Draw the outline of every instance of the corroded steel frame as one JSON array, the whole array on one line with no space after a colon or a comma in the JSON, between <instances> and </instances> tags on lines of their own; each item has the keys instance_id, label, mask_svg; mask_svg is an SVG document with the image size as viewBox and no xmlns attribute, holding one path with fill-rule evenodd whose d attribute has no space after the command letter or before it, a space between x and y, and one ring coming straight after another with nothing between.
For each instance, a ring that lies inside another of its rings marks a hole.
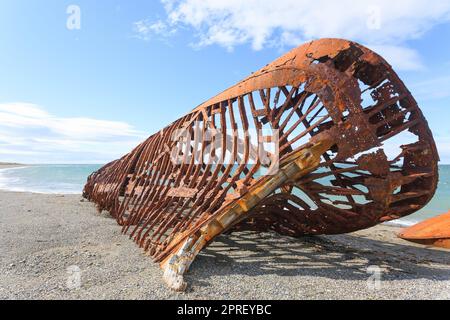
<instances>
[{"instance_id":1,"label":"corroded steel frame","mask_svg":"<svg viewBox=\"0 0 450 320\"><path fill-rule=\"evenodd\" d=\"M357 43L339 39L323 39L300 46L213 98L207 101L139 145L132 152L102 168L89 177L84 196L97 204L99 209L109 211L128 234L156 261L165 269L166 280L173 289L182 290L185 286L181 277L199 251L219 234L239 230L273 231L291 236L347 233L411 214L427 204L435 192L438 178L437 163L439 159L434 141L425 119L415 100L388 63L378 55ZM245 134L238 135L238 128L246 132L252 127L257 129L260 141L274 139L261 133L263 129L277 131L279 140L277 152L266 152L270 160L263 162L256 154L261 153ZM208 129L219 133L213 140L223 152L219 157L214 148L208 149L212 142L204 139ZM202 158L206 155L224 160L227 153L228 163L204 163L195 161L197 154ZM274 157L279 158L280 170L268 176L260 175L261 169L274 165ZM278 175L288 168L294 172L294 178L286 179ZM179 137L180 128L190 138L188 143ZM173 155L183 158L180 162L173 162ZM198 137L195 133L199 127L203 134ZM305 154L314 155L305 161Z\"/></svg>"}]
</instances>

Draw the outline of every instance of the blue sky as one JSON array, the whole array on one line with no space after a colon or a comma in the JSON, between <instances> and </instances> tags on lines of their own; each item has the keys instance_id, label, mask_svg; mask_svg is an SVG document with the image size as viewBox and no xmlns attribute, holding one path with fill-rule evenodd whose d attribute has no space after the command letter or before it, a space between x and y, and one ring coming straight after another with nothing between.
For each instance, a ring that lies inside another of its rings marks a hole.
<instances>
[{"instance_id":1,"label":"blue sky","mask_svg":"<svg viewBox=\"0 0 450 320\"><path fill-rule=\"evenodd\" d=\"M213 0L153 1L27 0L3 0L0 4L0 148L0 161L16 161L30 163L103 163L122 155L147 136L180 117L199 104L260 68L288 50L309 40L324 37L340 37L355 40L378 51L393 65L418 101L435 136L443 163L450 163L450 1L382 0L364 3L349 0L333 1L318 0L314 2L299 0L255 1ZM71 4L80 9L80 29L68 30L66 21L73 16L66 11Z\"/></svg>"}]
</instances>

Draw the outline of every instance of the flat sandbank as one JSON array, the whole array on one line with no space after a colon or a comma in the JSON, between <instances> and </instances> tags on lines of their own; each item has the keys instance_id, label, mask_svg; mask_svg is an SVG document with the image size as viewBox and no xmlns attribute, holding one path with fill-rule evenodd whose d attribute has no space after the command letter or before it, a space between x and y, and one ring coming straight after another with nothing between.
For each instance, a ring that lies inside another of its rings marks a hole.
<instances>
[{"instance_id":1,"label":"flat sandbank","mask_svg":"<svg viewBox=\"0 0 450 320\"><path fill-rule=\"evenodd\" d=\"M94 206L77 195L49 195L7 192L0 191L0 299L450 299L450 250L434 249L409 243L396 237L397 228L383 225L348 235L309 237L295 239L270 233L259 234L250 232L237 233L230 236L222 236L203 252L192 265L186 279L190 285L186 293L175 293L167 289L162 279L162 273L157 264L153 263L132 240L121 234L121 228L106 213L98 214ZM79 270L80 288L68 286L72 268Z\"/></svg>"},{"instance_id":2,"label":"flat sandbank","mask_svg":"<svg viewBox=\"0 0 450 320\"><path fill-rule=\"evenodd\" d=\"M26 165L15 163L10 163L0 162L0 170L3 169L8 169L12 168L25 167Z\"/></svg>"}]
</instances>

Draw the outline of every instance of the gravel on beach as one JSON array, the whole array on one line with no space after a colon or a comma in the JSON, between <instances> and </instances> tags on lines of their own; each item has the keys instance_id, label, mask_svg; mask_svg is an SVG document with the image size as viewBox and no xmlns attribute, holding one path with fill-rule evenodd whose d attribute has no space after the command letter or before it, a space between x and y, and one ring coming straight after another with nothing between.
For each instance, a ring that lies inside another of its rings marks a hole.
<instances>
[{"instance_id":1,"label":"gravel on beach","mask_svg":"<svg viewBox=\"0 0 450 320\"><path fill-rule=\"evenodd\" d=\"M121 229L107 213L98 213L93 204L84 200L78 195L49 195L0 191L0 299L266 299L270 300L281 299L450 299L450 251L412 244L396 237L397 228L383 225L348 235L309 237L295 239L271 233L260 233L244 232L220 237L198 256L186 277L189 286L186 293L174 293L165 286L159 266L151 261L129 237L121 234Z\"/></svg>"}]
</instances>

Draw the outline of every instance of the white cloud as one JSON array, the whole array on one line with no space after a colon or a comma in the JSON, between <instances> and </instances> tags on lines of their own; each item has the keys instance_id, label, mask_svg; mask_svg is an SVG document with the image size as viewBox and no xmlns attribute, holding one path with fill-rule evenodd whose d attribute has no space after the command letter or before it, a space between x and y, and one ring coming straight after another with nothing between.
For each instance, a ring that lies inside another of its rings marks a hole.
<instances>
[{"instance_id":1,"label":"white cloud","mask_svg":"<svg viewBox=\"0 0 450 320\"><path fill-rule=\"evenodd\" d=\"M216 44L231 50L238 45L250 43L256 51L268 46L294 46L311 39L327 37L337 37L350 39L386 49L394 57L391 64L400 69L408 70L420 68L421 64L418 54L411 49L394 45L421 36L436 24L450 20L450 1L400 0L378 0L366 1L344 0L337 1L331 0L245 0L162 0L167 16L165 21L138 23L134 25L137 34L147 39L153 34L174 33L176 28L185 27L194 29L198 39L195 46L206 46ZM399 57L406 52L404 60L411 59L410 61L402 61Z\"/></svg>"},{"instance_id":2,"label":"white cloud","mask_svg":"<svg viewBox=\"0 0 450 320\"><path fill-rule=\"evenodd\" d=\"M14 161L30 163L104 163L119 157L133 148L144 138L144 134L136 130L125 122L109 121L87 118L67 118L54 116L38 106L25 103L5 103L0 105L0 161Z\"/></svg>"},{"instance_id":3,"label":"white cloud","mask_svg":"<svg viewBox=\"0 0 450 320\"><path fill-rule=\"evenodd\" d=\"M166 38L176 33L176 28L170 26L161 20L154 22L149 21L148 19L144 19L136 22L132 25L137 38L147 41L151 40L155 35L159 38Z\"/></svg>"},{"instance_id":4,"label":"white cloud","mask_svg":"<svg viewBox=\"0 0 450 320\"><path fill-rule=\"evenodd\" d=\"M413 71L426 69L420 56L418 52L412 49L405 47L390 45L367 45L368 47L382 56L392 65L394 66L396 70Z\"/></svg>"},{"instance_id":5,"label":"white cloud","mask_svg":"<svg viewBox=\"0 0 450 320\"><path fill-rule=\"evenodd\" d=\"M450 76L441 76L417 82L411 85L410 88L417 100L422 101L438 100L450 97Z\"/></svg>"}]
</instances>

